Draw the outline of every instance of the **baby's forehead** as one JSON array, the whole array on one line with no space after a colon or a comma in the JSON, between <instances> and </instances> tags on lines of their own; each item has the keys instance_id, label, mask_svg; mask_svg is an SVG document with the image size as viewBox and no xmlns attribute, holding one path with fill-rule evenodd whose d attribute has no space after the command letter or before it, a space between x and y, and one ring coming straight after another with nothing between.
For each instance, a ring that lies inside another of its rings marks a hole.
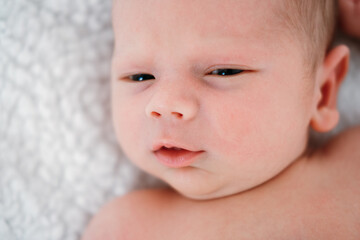
<instances>
[{"instance_id":1,"label":"baby's forehead","mask_svg":"<svg viewBox=\"0 0 360 240\"><path fill-rule=\"evenodd\" d=\"M169 1L159 0L148 1L140 0L115 0L114 5L114 19L120 18L124 21L114 22L117 23L125 22L125 25L135 25L139 24L153 26L160 26L166 20L166 25L178 26L183 25L189 28L197 28L204 31L209 27L213 27L218 28L210 30L222 31L227 30L235 33L239 29L246 29L258 24L257 27L263 29L276 22L277 17L274 10L276 4L279 0L272 1L264 0L173 0Z\"/></svg>"},{"instance_id":2,"label":"baby's forehead","mask_svg":"<svg viewBox=\"0 0 360 240\"><path fill-rule=\"evenodd\" d=\"M113 18L114 30L120 32L133 33L158 32L170 34L168 29L174 29L171 34L185 34L193 31L200 35L212 34L227 35L245 35L258 34L262 36L276 32L279 25L279 20L273 10L279 0L274 0L270 1L266 0L173 0L169 1L159 0L114 0Z\"/></svg>"}]
</instances>

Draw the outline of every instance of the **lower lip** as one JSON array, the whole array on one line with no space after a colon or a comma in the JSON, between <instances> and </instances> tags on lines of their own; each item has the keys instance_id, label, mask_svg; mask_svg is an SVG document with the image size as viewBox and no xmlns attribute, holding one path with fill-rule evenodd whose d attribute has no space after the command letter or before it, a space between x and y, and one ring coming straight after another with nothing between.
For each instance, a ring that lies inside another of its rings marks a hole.
<instances>
[{"instance_id":1,"label":"lower lip","mask_svg":"<svg viewBox=\"0 0 360 240\"><path fill-rule=\"evenodd\" d=\"M200 154L204 152L205 151L191 152L193 151L181 150L161 149L157 151L156 150L155 155L156 157L159 162L168 167L175 168L189 167L197 158Z\"/></svg>"}]
</instances>

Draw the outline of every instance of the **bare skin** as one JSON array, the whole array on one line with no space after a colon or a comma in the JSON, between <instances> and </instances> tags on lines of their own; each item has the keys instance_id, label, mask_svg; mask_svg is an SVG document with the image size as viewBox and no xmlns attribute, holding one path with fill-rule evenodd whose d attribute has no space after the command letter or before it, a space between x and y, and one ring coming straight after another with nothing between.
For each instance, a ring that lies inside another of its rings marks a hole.
<instances>
[{"instance_id":1,"label":"bare skin","mask_svg":"<svg viewBox=\"0 0 360 240\"><path fill-rule=\"evenodd\" d=\"M263 185L242 193L218 199L203 201L190 200L169 189L145 190L132 193L122 198L115 199L104 207L90 225L84 239L176 239L238 239L355 239L360 239L360 173L360 151L357 144L360 140L360 128L355 128L341 134L321 149L306 157L301 158L282 173Z\"/></svg>"},{"instance_id":2,"label":"bare skin","mask_svg":"<svg viewBox=\"0 0 360 240\"><path fill-rule=\"evenodd\" d=\"M157 240L166 239L206 239L213 240L222 239L226 240L259 239L327 239L360 239L360 150L358 146L360 139L360 126L342 133L322 148L308 154L303 154L278 174L256 187L249 183L246 190L237 192L232 189L232 194L227 195L221 192L201 200L192 200L201 194L192 188L198 183L193 181L188 185L181 181L178 186L184 195L170 189L158 189L138 191L116 199L104 206L91 222L83 237L84 240L132 239L152 239ZM336 124L339 116L336 107L336 94L347 70L348 50L344 47L338 47L328 54L317 74L314 95L311 102L309 117L311 127L317 131L324 132L331 130ZM134 95L134 100L130 98L134 92L142 93L143 88L131 93L120 85L118 96L126 96L130 99L120 99L117 103L125 102L124 106L130 106L118 116L126 115L128 120L132 118L132 113L141 99L138 95ZM235 169L243 162L235 157L230 161L233 165L227 167L228 173L236 172L230 184L244 184L235 177L248 172L242 167ZM126 140L126 150L135 156L139 151L139 142ZM147 154L138 164L151 172L160 174L154 166L147 165L150 158ZM134 129L141 129L140 127L130 128L124 123L121 135L128 129L130 137L134 135ZM282 123L295 121L306 114L300 113L297 117L287 112L285 117L295 117ZM176 29L176 32L186 28L171 28L167 26L154 28L151 33L159 29ZM204 183L215 189L217 185L208 178ZM129 14L126 20L132 16L142 16L136 7L136 12ZM133 112L132 126L140 118ZM224 164L225 156L220 162L215 169L219 170ZM119 37L130 35L129 31L120 31ZM179 38L167 38L166 44ZM175 175L168 179L177 181L179 176ZM263 169L266 161L261 161L259 166ZM174 94L173 101L182 102ZM290 59L285 59L280 65L283 66ZM268 153L272 153L280 148L275 147ZM144 40L144 36L130 38ZM280 84L275 84L273 91L274 93ZM159 21L160 26L170 21ZM291 71L290 76L294 76L297 71ZM219 99L210 105L215 107ZM228 124L232 132L234 124ZM169 32L166 37L176 36ZM182 89L178 84L177 94ZM187 111L181 113L193 113L196 111ZM156 37L167 32L159 32ZM267 117L263 115L259 120L263 120ZM258 140L254 146L260 146ZM220 148L216 144L212 149ZM255 162L253 161L249 169L253 167ZM260 7L255 7L250 14ZM201 101L206 101L205 94ZM159 16L166 12L158 12ZM278 92L274 95L278 96L282 93ZM223 153L229 153L227 148ZM187 39L176 44L184 43ZM115 123L119 124L120 117ZM188 130L183 132L195 133ZM272 119L271 113L268 123ZM141 125L147 121L140 121ZM269 40L265 46L270 45ZM288 143L290 148L294 145ZM294 54L290 54L294 60ZM274 51L271 56L278 52ZM120 40L118 46L122 45Z\"/></svg>"}]
</instances>

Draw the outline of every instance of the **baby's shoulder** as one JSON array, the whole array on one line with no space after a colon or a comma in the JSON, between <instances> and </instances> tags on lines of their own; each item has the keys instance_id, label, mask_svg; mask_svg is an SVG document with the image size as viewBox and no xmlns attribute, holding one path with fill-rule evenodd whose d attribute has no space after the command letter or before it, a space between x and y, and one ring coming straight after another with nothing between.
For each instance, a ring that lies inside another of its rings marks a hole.
<instances>
[{"instance_id":1,"label":"baby's shoulder","mask_svg":"<svg viewBox=\"0 0 360 240\"><path fill-rule=\"evenodd\" d=\"M135 191L120 197L114 199L102 207L98 213L93 218L84 233L82 240L96 240L119 239L125 240L148 239L149 235L152 231L151 226L154 226L156 217L159 213L159 209L164 206L165 201L171 197L170 191L159 189L153 189L149 190L143 190ZM155 216L152 218L148 217L150 216Z\"/></svg>"}]
</instances>

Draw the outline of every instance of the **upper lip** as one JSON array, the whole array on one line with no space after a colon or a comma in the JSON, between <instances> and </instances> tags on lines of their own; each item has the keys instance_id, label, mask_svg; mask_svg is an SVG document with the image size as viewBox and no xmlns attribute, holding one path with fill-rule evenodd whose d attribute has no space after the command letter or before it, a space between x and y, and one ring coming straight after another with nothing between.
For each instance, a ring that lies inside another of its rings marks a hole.
<instances>
[{"instance_id":1,"label":"upper lip","mask_svg":"<svg viewBox=\"0 0 360 240\"><path fill-rule=\"evenodd\" d=\"M180 148L185 150L190 151L196 152L200 150L195 150L195 149L191 147L173 140L167 139L163 139L155 142L154 143L152 147L152 151L156 152L157 151L161 149L162 147L171 148Z\"/></svg>"}]
</instances>

